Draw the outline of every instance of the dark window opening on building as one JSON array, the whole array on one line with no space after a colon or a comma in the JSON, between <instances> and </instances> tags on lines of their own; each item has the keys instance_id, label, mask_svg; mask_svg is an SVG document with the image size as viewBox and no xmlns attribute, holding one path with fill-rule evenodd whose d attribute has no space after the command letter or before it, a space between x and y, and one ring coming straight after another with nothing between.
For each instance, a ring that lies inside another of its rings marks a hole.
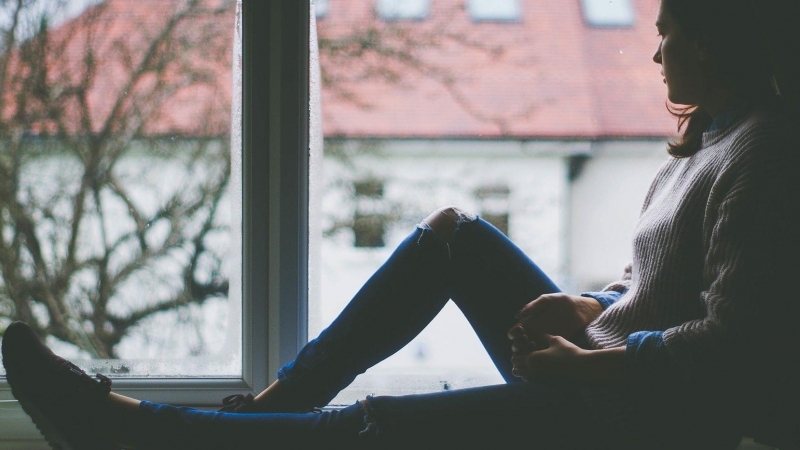
<instances>
[{"instance_id":1,"label":"dark window opening on building","mask_svg":"<svg viewBox=\"0 0 800 450\"><path fill-rule=\"evenodd\" d=\"M504 185L491 185L477 188L474 193L479 205L479 215L485 220L497 228L505 235L509 237L509 205L510 189Z\"/></svg>"},{"instance_id":2,"label":"dark window opening on building","mask_svg":"<svg viewBox=\"0 0 800 450\"><path fill-rule=\"evenodd\" d=\"M384 190L384 181L372 178L354 182L355 208L353 222L354 246L361 248L373 248L386 246L384 238L386 231L387 214L385 213Z\"/></svg>"},{"instance_id":3,"label":"dark window opening on building","mask_svg":"<svg viewBox=\"0 0 800 450\"><path fill-rule=\"evenodd\" d=\"M365 198L381 199L384 195L384 185L383 181L375 179L369 179L367 180L359 181L354 183L354 190L357 198Z\"/></svg>"},{"instance_id":4,"label":"dark window opening on building","mask_svg":"<svg viewBox=\"0 0 800 450\"><path fill-rule=\"evenodd\" d=\"M385 230L385 216L376 214L361 214L357 211L354 218L353 230L354 232L354 246L362 248L373 248L385 246L384 238Z\"/></svg>"},{"instance_id":5,"label":"dark window opening on building","mask_svg":"<svg viewBox=\"0 0 800 450\"><path fill-rule=\"evenodd\" d=\"M509 217L508 213L495 214L493 213L484 213L480 215L483 219L490 223L507 236L508 236Z\"/></svg>"}]
</instances>

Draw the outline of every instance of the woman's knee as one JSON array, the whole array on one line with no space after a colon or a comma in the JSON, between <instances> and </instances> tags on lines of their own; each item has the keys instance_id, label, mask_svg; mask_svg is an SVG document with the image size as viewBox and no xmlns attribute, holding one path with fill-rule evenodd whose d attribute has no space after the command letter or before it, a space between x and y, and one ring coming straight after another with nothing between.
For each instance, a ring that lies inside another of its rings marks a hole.
<instances>
[{"instance_id":1,"label":"woman's knee","mask_svg":"<svg viewBox=\"0 0 800 450\"><path fill-rule=\"evenodd\" d=\"M475 220L475 215L455 206L447 206L436 210L423 220L424 224L447 242L449 242L453 233L461 222Z\"/></svg>"}]
</instances>

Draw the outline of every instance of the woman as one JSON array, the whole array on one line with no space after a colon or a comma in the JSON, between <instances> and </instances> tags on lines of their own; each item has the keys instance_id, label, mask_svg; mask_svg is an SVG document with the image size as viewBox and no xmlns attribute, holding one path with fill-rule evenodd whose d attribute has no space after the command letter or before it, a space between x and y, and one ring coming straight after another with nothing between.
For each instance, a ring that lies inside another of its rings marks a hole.
<instances>
[{"instance_id":1,"label":"woman","mask_svg":"<svg viewBox=\"0 0 800 450\"><path fill-rule=\"evenodd\" d=\"M676 112L685 128L682 137L669 145L673 157L665 164L650 187L634 237L634 258L621 279L600 292L574 296L564 294L523 254L487 222L456 208L443 208L427 217L358 293L339 317L278 374L278 381L256 397L228 397L222 412L210 412L150 403L110 393L110 380L98 375L98 382L44 347L25 323L13 323L3 339L3 359L13 392L50 442L74 448L111 448L123 444L136 448L239 448L336 446L452 448L734 448L750 421L745 412L776 411L775 393L792 400L791 383L781 377L798 355L789 333L798 309L791 282L800 271L794 256L800 248L790 217L798 203L794 169L798 151L789 122L791 115L774 93L775 67L786 82L786 65L777 65L760 14L748 0L662 0L656 24L662 40L653 59L661 66L671 103L692 106ZM411 341L451 298L462 309L508 384L405 397L370 397L340 411L311 413L312 408L325 405L359 374Z\"/></svg>"}]
</instances>

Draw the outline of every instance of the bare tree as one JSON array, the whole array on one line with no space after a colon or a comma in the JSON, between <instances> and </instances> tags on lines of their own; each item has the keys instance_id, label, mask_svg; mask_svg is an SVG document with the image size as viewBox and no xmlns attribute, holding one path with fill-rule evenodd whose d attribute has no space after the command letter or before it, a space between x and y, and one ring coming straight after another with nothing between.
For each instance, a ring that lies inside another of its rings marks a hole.
<instances>
[{"instance_id":1,"label":"bare tree","mask_svg":"<svg viewBox=\"0 0 800 450\"><path fill-rule=\"evenodd\" d=\"M229 117L230 99L219 67L230 67L235 1L181 0L170 2L111 0L88 8L76 18L52 27L68 2L57 0L19 0L2 2L0 28L0 297L0 318L27 320L41 336L51 335L98 358L117 358L116 345L134 329L159 314L227 295L228 280L224 270L226 224L223 208L230 178ZM178 110L192 112L187 119Z\"/></svg>"},{"instance_id":2,"label":"bare tree","mask_svg":"<svg viewBox=\"0 0 800 450\"><path fill-rule=\"evenodd\" d=\"M109 0L90 7L73 19L59 24L69 0L5 0L0 5L0 329L12 319L27 320L41 336L53 336L99 358L118 357L118 343L162 313L176 313L179 320L193 306L226 296L229 284L225 266L227 223L224 216L230 177L230 99L228 95L235 0ZM335 35L321 28L319 41L324 89L365 109L372 106L353 89L363 80L377 80L390 84L401 83L407 73L420 74L439 83L471 116L501 126L509 118L483 114L458 87L459 76L430 57L431 51L448 46L477 49L491 56L502 56L503 48L472 40L467 32L451 29L447 14L421 28L399 22L386 23L376 18ZM399 221L409 214L406 205L392 204L387 208L387 221ZM327 233L355 225L349 219L334 220ZM331 151L327 154L347 158L346 152Z\"/></svg>"}]
</instances>

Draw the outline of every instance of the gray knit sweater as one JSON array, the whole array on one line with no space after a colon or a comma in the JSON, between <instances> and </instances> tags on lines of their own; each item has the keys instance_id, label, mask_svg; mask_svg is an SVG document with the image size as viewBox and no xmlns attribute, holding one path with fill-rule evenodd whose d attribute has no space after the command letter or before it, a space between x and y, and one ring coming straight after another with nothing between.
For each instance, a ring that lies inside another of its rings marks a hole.
<instances>
[{"instance_id":1,"label":"gray knit sweater","mask_svg":"<svg viewBox=\"0 0 800 450\"><path fill-rule=\"evenodd\" d=\"M581 390L598 424L633 442L633 447L710 448L734 442L748 429L771 428L777 419L792 421L794 416L774 412L796 409L800 396L796 378L800 341L795 337L800 310L797 288L800 273L800 209L800 151L795 133L786 117L763 107L722 130L704 134L702 149L692 157L670 159L659 171L646 197L633 238L633 260L620 279L604 289L625 293L586 329L586 340L593 349L626 346L630 373L626 383L585 385ZM632 344L642 332L662 332L660 345L637 351Z\"/></svg>"},{"instance_id":2,"label":"gray knit sweater","mask_svg":"<svg viewBox=\"0 0 800 450\"><path fill-rule=\"evenodd\" d=\"M756 342L774 342L776 319L798 308L787 304L787 295L795 295L791 285L800 275L795 261L800 227L788 222L797 212L797 145L791 138L791 126L779 115L760 108L726 129L704 134L702 150L690 158L670 158L658 172L647 195L633 238L633 261L625 270L622 279L604 288L626 293L586 329L587 340L594 349L624 346L630 334L639 331L663 331L663 339L670 358L686 379L714 372L726 357L739 351L744 342L758 351Z\"/></svg>"}]
</instances>

